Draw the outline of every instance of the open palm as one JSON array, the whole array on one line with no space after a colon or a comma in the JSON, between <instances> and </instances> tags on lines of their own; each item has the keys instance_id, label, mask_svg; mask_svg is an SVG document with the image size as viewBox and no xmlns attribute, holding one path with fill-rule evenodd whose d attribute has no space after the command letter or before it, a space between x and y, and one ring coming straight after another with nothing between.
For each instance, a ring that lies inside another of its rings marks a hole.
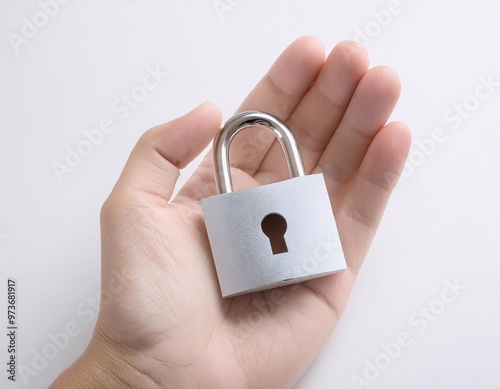
<instances>
[{"instance_id":1,"label":"open palm","mask_svg":"<svg viewBox=\"0 0 500 389\"><path fill-rule=\"evenodd\" d=\"M291 387L313 361L338 321L408 152L410 136L404 123L386 123L399 97L399 82L394 72L385 66L368 69L366 50L351 41L336 46L326 60L322 44L314 38L303 37L289 46L245 100L238 111L261 110L279 117L292 129L299 143L307 173L324 173L348 267L344 272L286 287L222 300L199 202L201 198L216 194L211 155L207 156L175 198L170 199L180 170L198 155L214 136L221 123L220 111L212 104L204 104L181 118L149 130L138 142L117 184L102 209L102 288L108 292L107 301L103 301L93 338L83 358L105 355L113 375L131 387L264 388ZM235 138L231 151L232 176L236 190L287 179L287 170L279 144L261 130L247 129ZM116 274L128 274L126 285L110 287L110 282ZM132 367L127 374L118 372L122 365Z\"/></svg>"}]
</instances>

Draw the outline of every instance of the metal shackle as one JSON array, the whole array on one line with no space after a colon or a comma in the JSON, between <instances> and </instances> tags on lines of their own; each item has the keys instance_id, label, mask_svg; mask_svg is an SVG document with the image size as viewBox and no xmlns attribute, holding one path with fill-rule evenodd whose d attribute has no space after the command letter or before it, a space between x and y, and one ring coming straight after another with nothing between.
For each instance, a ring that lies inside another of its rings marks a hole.
<instances>
[{"instance_id":1,"label":"metal shackle","mask_svg":"<svg viewBox=\"0 0 500 389\"><path fill-rule=\"evenodd\" d=\"M230 145L234 137L242 130L251 126L257 126L265 128L274 134L278 140L280 144L284 154L289 173L291 177L299 177L305 175L305 170L299 148L296 140L290 129L278 118L268 113L257 111L246 111L238 114L229 119L225 124L214 141L214 161L215 179L219 193L229 193L233 192L232 178L230 172L229 151Z\"/></svg>"}]
</instances>

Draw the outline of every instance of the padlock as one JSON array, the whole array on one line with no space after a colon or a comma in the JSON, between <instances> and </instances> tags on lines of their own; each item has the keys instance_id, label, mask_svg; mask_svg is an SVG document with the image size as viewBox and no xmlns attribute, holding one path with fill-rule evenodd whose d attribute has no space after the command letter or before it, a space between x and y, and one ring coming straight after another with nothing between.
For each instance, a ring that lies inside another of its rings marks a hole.
<instances>
[{"instance_id":1,"label":"padlock","mask_svg":"<svg viewBox=\"0 0 500 389\"><path fill-rule=\"evenodd\" d=\"M306 175L298 145L292 132L281 120L267 113L256 111L247 111L236 115L228 120L213 142L215 179L220 194L201 200L206 227L223 298L283 286L331 274L346 269L346 264L323 174ZM229 150L232 139L242 130L251 126L259 126L271 131L277 138L282 148L291 179L234 192L230 173Z\"/></svg>"}]
</instances>

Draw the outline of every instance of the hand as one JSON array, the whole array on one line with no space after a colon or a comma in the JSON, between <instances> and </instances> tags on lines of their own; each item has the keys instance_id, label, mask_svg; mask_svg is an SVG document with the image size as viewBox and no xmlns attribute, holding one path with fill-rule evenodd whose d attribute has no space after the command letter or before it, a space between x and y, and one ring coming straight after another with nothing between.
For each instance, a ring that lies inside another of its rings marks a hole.
<instances>
[{"instance_id":1,"label":"hand","mask_svg":"<svg viewBox=\"0 0 500 389\"><path fill-rule=\"evenodd\" d=\"M262 110L278 116L293 130L300 145L307 173L324 173L348 266L348 270L333 275L278 289L222 300L199 202L201 198L216 194L210 153L175 198L170 199L180 171L205 148L220 127L222 114L211 104L204 104L184 116L145 132L134 148L121 176L101 211L102 247L102 290L101 309L92 339L85 353L56 380L52 387L91 388L95 387L174 388L266 388L291 387L311 364L337 323L403 166L410 145L410 135L405 125L398 122L386 123L399 97L400 87L396 74L386 66L369 69L366 51L355 42L343 42L336 46L325 61L323 44L313 37L303 37L288 46L238 110ZM286 179L287 171L280 147L274 139L252 130L246 130L234 140L231 151L232 175L236 190Z\"/></svg>"}]
</instances>

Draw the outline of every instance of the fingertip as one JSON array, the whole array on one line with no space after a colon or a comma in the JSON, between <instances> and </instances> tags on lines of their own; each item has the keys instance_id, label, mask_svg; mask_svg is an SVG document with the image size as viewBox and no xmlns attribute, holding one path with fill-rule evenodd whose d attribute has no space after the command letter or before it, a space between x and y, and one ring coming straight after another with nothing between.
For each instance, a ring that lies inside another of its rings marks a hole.
<instances>
[{"instance_id":1,"label":"fingertip","mask_svg":"<svg viewBox=\"0 0 500 389\"><path fill-rule=\"evenodd\" d=\"M183 116L173 121L171 127L170 131L178 132L178 136L174 137L171 136L171 142L170 147L164 142L165 130L161 131L158 139L163 141L163 146L157 148L162 155L174 154L174 149L180 150L184 149L185 153L182 158L176 161L175 166L181 169L185 167L213 138L220 127L222 122L222 112L213 102L204 102ZM166 150L162 151L160 150L169 148L168 153Z\"/></svg>"},{"instance_id":2,"label":"fingertip","mask_svg":"<svg viewBox=\"0 0 500 389\"><path fill-rule=\"evenodd\" d=\"M398 75L395 70L387 66L377 66L369 70L373 79L374 86L380 89L383 89L386 93L390 93L393 97L399 98L401 91L401 83Z\"/></svg>"},{"instance_id":3,"label":"fingertip","mask_svg":"<svg viewBox=\"0 0 500 389\"><path fill-rule=\"evenodd\" d=\"M379 123L379 127L385 123L390 114L393 110L400 96L401 86L399 78L397 74L392 68L385 66L378 66L368 70L360 81L356 90L355 95L359 100L359 107L364 106L365 113L383 118L383 123Z\"/></svg>"},{"instance_id":4,"label":"fingertip","mask_svg":"<svg viewBox=\"0 0 500 389\"><path fill-rule=\"evenodd\" d=\"M384 177L389 186L393 186L398 179L401 172L406 162L411 144L411 133L408 127L405 123L398 121L394 121L389 123L380 130L372 143L374 147L370 147L375 153L375 157L380 168L378 174Z\"/></svg>"},{"instance_id":5,"label":"fingertip","mask_svg":"<svg viewBox=\"0 0 500 389\"><path fill-rule=\"evenodd\" d=\"M336 58L343 58L344 63L356 66L365 71L369 68L369 58L368 53L366 47L359 43L355 41L346 40L339 43L333 48L330 55L334 55L334 53L341 53L341 56L336 56Z\"/></svg>"},{"instance_id":6,"label":"fingertip","mask_svg":"<svg viewBox=\"0 0 500 389\"><path fill-rule=\"evenodd\" d=\"M408 126L403 122L396 121L388 124L393 128L395 143L395 148L397 153L399 153L397 157L396 171L399 176L406 162L410 149L412 141L412 135L410 130Z\"/></svg>"},{"instance_id":7,"label":"fingertip","mask_svg":"<svg viewBox=\"0 0 500 389\"><path fill-rule=\"evenodd\" d=\"M218 122L219 125L222 121L222 113L218 106L213 103L208 101L202 103L187 114L185 115L195 114L200 115L201 119L206 119L209 123Z\"/></svg>"},{"instance_id":8,"label":"fingertip","mask_svg":"<svg viewBox=\"0 0 500 389\"><path fill-rule=\"evenodd\" d=\"M399 121L393 121L387 124L391 126L395 128L394 129L405 142L408 146L410 145L412 140L412 136L410 128L408 127L406 123Z\"/></svg>"},{"instance_id":9,"label":"fingertip","mask_svg":"<svg viewBox=\"0 0 500 389\"><path fill-rule=\"evenodd\" d=\"M271 67L268 74L274 86L287 96L294 96L298 97L303 95L304 91L304 84L295 80L314 80L321 68L325 60L325 50L324 45L321 40L313 36L304 36L296 40L289 45Z\"/></svg>"},{"instance_id":10,"label":"fingertip","mask_svg":"<svg viewBox=\"0 0 500 389\"><path fill-rule=\"evenodd\" d=\"M390 133L389 139L393 149L398 150L403 154L406 155L411 145L412 137L411 132L408 126L404 122L396 121L392 121L385 126L385 131L389 131Z\"/></svg>"},{"instance_id":11,"label":"fingertip","mask_svg":"<svg viewBox=\"0 0 500 389\"><path fill-rule=\"evenodd\" d=\"M289 46L296 45L304 50L308 50L314 55L320 56L320 53L322 53L323 60L325 57L325 46L323 41L319 37L312 35L306 35L298 38Z\"/></svg>"},{"instance_id":12,"label":"fingertip","mask_svg":"<svg viewBox=\"0 0 500 389\"><path fill-rule=\"evenodd\" d=\"M359 51L363 52L367 52L367 47L362 44L356 41L352 40L345 40L340 42L335 46L348 46Z\"/></svg>"}]
</instances>

